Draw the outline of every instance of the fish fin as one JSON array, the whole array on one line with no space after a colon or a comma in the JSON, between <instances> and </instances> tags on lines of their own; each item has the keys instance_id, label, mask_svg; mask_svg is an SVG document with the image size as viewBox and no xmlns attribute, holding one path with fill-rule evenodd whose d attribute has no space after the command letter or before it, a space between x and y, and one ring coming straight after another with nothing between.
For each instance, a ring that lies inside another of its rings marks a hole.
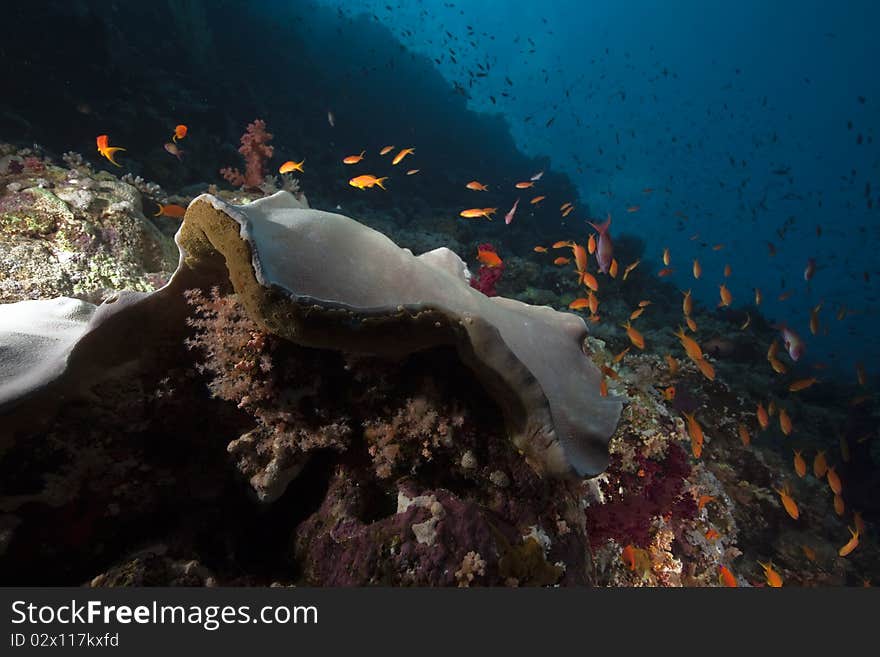
<instances>
[{"instance_id":1,"label":"fish fin","mask_svg":"<svg viewBox=\"0 0 880 657\"><path fill-rule=\"evenodd\" d=\"M116 166L121 168L121 165L116 162L114 158L114 154L118 151L126 151L126 149L121 147L109 147L105 150L104 155L110 162Z\"/></svg>"},{"instance_id":2,"label":"fish fin","mask_svg":"<svg viewBox=\"0 0 880 657\"><path fill-rule=\"evenodd\" d=\"M382 189L387 191L383 183L383 181L387 180L387 177L384 177L377 179L375 184L379 186Z\"/></svg>"}]
</instances>

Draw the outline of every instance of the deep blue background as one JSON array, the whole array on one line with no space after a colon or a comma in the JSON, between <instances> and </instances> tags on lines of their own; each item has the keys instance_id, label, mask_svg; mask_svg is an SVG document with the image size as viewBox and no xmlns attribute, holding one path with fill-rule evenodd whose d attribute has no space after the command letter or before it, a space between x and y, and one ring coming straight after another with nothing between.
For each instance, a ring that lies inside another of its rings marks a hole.
<instances>
[{"instance_id":1,"label":"deep blue background","mask_svg":"<svg viewBox=\"0 0 880 657\"><path fill-rule=\"evenodd\" d=\"M850 379L857 359L877 372L877 245L880 234L880 79L877 75L880 2L823 2L819 0L726 2L641 0L615 1L552 0L547 2L504 0L457 1L319 0L350 15L372 14L392 31L409 50L431 56L444 78L465 88L471 109L503 113L520 148L532 156L549 155L554 169L570 173L595 217L612 213L614 232L633 232L645 238L652 267L659 270L662 248L669 246L676 271L671 280L683 289L694 288L700 300L715 306L725 263L734 269L728 283L736 305L752 301L754 287L762 288L767 317L792 324L807 341L810 356L839 366ZM809 309L824 300L820 336L808 335ZM329 34L308 47L332 58L334 43ZM704 278L696 283L690 274L694 257L703 262ZM811 256L819 267L809 286L802 275ZM843 322L833 317L842 303L850 310ZM795 292L781 303L777 296L790 287ZM716 242L727 245L719 252L711 250ZM637 213L625 212L632 204L641 206ZM775 246L776 256L770 257L767 241Z\"/></svg>"}]
</instances>

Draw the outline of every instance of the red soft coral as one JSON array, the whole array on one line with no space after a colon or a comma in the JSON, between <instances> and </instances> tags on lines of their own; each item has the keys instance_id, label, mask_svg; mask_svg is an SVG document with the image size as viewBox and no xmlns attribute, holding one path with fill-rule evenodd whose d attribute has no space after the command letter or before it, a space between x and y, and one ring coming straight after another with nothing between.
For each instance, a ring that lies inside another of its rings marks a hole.
<instances>
[{"instance_id":1,"label":"red soft coral","mask_svg":"<svg viewBox=\"0 0 880 657\"><path fill-rule=\"evenodd\" d=\"M481 265L475 276L471 278L470 285L487 296L497 296L498 294L495 286L502 276L504 269L504 262L494 267L489 267L485 265ZM478 245L478 251L488 251L495 252L494 246L487 243Z\"/></svg>"},{"instance_id":2,"label":"red soft coral","mask_svg":"<svg viewBox=\"0 0 880 657\"><path fill-rule=\"evenodd\" d=\"M248 125L246 131L240 139L241 143L239 150L245 161L246 168L244 175L236 168L227 167L220 170L221 175L231 184L235 186L243 186L249 189L257 189L262 183L266 174L266 162L274 155L274 148L268 144L274 138L271 133L266 132L266 125L263 120L257 119L252 123Z\"/></svg>"},{"instance_id":3,"label":"red soft coral","mask_svg":"<svg viewBox=\"0 0 880 657\"><path fill-rule=\"evenodd\" d=\"M685 479L690 475L691 467L686 452L677 445L670 445L664 460L657 461L638 455L638 469L634 472L622 471L620 456L613 456L606 474L608 478L600 485L606 501L602 504L594 504L586 508L587 524L592 546L596 549L610 539L614 539L621 545L631 544L644 549L650 544L653 522L659 516L667 516L674 527L696 515L696 504L691 495L685 492Z\"/></svg>"}]
</instances>

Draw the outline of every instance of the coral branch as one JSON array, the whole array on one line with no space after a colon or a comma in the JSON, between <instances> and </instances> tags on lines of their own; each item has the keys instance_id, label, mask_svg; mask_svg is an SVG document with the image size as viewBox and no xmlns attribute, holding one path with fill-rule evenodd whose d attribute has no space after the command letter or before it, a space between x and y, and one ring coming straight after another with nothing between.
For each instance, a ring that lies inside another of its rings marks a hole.
<instances>
[{"instance_id":1,"label":"coral branch","mask_svg":"<svg viewBox=\"0 0 880 657\"><path fill-rule=\"evenodd\" d=\"M266 163L274 155L274 149L269 143L274 136L266 131L266 123L262 120L258 119L249 125L240 140L241 144L239 150L245 161L245 171L243 175L237 168L226 167L220 170L220 174L231 184L235 186L243 186L249 189L259 189L266 174Z\"/></svg>"}]
</instances>

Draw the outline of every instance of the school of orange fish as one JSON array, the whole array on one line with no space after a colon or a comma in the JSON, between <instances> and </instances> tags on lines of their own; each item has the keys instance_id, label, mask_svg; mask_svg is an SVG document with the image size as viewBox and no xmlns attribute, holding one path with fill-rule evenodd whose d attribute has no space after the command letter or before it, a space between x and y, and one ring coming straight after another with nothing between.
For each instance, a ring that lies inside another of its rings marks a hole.
<instances>
[{"instance_id":1,"label":"school of orange fish","mask_svg":"<svg viewBox=\"0 0 880 657\"><path fill-rule=\"evenodd\" d=\"M610 213L602 224L587 221L595 231L586 235L586 245L566 240L557 241L549 247L538 245L532 250L538 254L548 254L550 250L571 249L571 257L559 256L553 259L553 264L560 267L573 263L577 286L584 286L586 295L577 298L568 305L572 311L590 311L586 318L593 323L601 322L598 273L615 279L619 273L619 265L613 254L613 245L610 234L611 217ZM693 314L691 290L683 291L682 309L684 324L675 331L686 356L708 380L715 380L715 370L697 341L687 331L696 334L698 329ZM817 479L826 480L833 499L833 508L839 517L847 512L842 495L843 484L833 465L827 463L826 454L823 450L814 455L812 471ZM794 425L787 411L770 400L766 406L759 402L754 413L760 431L769 430L772 416L777 416L781 432L787 437L793 433ZM643 299L622 325L632 346L643 351L646 346L645 337L632 325L653 302ZM853 511L849 538L838 550L839 557L845 557L856 549L866 530L860 512ZM778 327L783 345L792 362L796 362L804 352L805 345L797 333L783 324ZM695 413L684 413L693 458L700 459L703 451L703 431ZM800 515L791 485L787 481L777 490L784 512L797 521ZM378 187L384 191L389 176L363 174L350 178L349 185L361 190ZM629 569L635 571L648 559L646 552L629 544L623 548L621 559ZM97 136L97 151L117 168L116 154L127 149L109 145L109 135ZM767 359L774 372L784 377L790 368L778 358L780 343L774 339L768 348ZM165 150L179 158L183 153L176 144L187 136L187 125L176 125L170 142L165 144ZM473 207L461 210L460 216L467 219L492 219L498 207ZM503 261L495 251L478 248L477 259L485 267L499 267ZM758 563L764 571L767 587L783 586L783 579L771 564ZM176 204L160 205L155 215L181 219L186 208ZM801 450L794 449L793 470L799 479L807 476L807 466ZM536 189L545 172L541 171L513 185L515 190ZM618 379L618 373L608 365L601 367L600 395L608 396L607 378ZM791 392L801 391L819 383L817 377L792 380L786 388ZM304 159L298 162L289 159L280 166L279 174L304 173ZM668 277L674 270L669 248L664 248L661 256L664 267L657 272L658 277ZM719 582L724 586L737 587L737 579L727 567L719 566ZM724 282L720 282L718 307L730 307L734 298ZM813 336L819 333L819 313L823 306L821 302L811 310L809 329ZM414 147L399 148L390 162L395 167L416 151ZM344 157L342 163L349 166L359 165L367 158L367 151ZM490 186L476 179L463 184L465 189L476 192L487 192ZM737 432L743 445L748 447L752 440L749 428L740 422ZM862 363L856 363L856 379L863 389L867 389L867 378ZM679 364L673 354L664 354L671 377L678 372ZM559 206L560 218L565 218L575 210L575 205L567 200ZM517 198L505 216L505 225L514 220L521 199ZM700 279L703 274L700 260L692 259L693 279ZM639 259L623 268L623 282L640 265ZM804 272L804 280L809 281L815 271L815 263L810 259ZM661 394L669 402L675 398L675 386L668 386ZM630 351L629 346L611 359L614 365L620 363ZM393 144L379 149L378 156L385 157L397 149ZM816 561L815 551L805 545L801 547L809 561ZM546 195L537 194L529 200L531 205L539 205L547 199ZM715 499L705 495L698 498L699 510ZM841 438L841 452L843 460L848 460L848 446ZM754 288L754 304L760 306L762 298L760 289ZM705 536L709 541L721 536L711 528ZM751 317L747 312L740 330L746 330L750 324ZM722 273L725 279L732 275L731 266L726 264ZM591 255L596 263L595 274L588 271ZM856 404L866 401L870 395L866 394L851 401ZM640 205L633 205L626 208L627 213L639 212ZM845 319L846 307L837 312L837 320ZM715 252L724 250L724 243L712 246ZM408 169L406 175L417 175L420 169ZM642 192L649 194L654 190L646 187ZM332 114L327 119L334 126Z\"/></svg>"}]
</instances>

